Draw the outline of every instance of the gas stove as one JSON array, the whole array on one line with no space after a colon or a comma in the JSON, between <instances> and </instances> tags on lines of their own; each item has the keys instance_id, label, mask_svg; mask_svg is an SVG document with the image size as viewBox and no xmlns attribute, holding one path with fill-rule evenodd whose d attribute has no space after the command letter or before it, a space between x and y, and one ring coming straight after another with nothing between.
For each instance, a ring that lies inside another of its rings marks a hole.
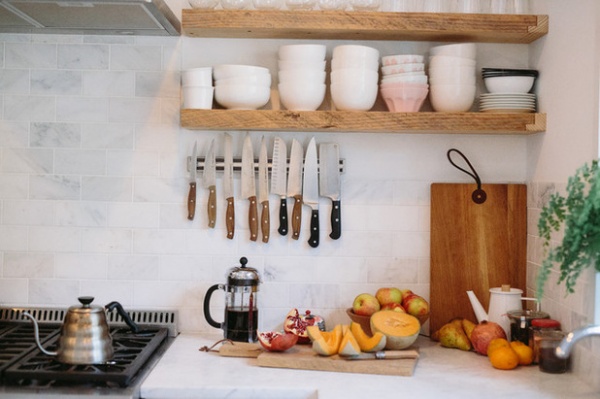
<instances>
[{"instance_id":1,"label":"gas stove","mask_svg":"<svg viewBox=\"0 0 600 399\"><path fill-rule=\"evenodd\" d=\"M0 308L0 398L20 398L54 396L80 398L99 396L112 399L139 398L141 383L168 348L178 333L178 316L176 311L130 310L127 313L140 328L139 333L133 333L120 318L116 311L107 313L107 318L113 340L114 356L109 362L95 365L69 365L58 362L55 358L44 354L39 350L35 342L33 325L22 316L23 310L30 313L39 321L41 342L44 349L55 350L59 338L61 325L67 309L43 308Z\"/></svg>"}]
</instances>

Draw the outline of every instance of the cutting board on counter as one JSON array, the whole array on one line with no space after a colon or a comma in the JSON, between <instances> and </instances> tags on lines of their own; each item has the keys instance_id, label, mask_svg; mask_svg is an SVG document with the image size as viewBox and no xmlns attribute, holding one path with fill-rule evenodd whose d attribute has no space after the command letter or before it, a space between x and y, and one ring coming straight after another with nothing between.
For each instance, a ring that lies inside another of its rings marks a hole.
<instances>
[{"instance_id":1,"label":"cutting board on counter","mask_svg":"<svg viewBox=\"0 0 600 399\"><path fill-rule=\"evenodd\" d=\"M257 357L258 366L265 367L295 369L338 372L370 374L404 376L411 376L414 372L418 358L418 352L412 348L410 353L414 353L414 357L406 359L366 360L347 360L337 355L327 357L316 354L312 349L310 345L297 345L292 348L284 352L263 352Z\"/></svg>"},{"instance_id":2,"label":"cutting board on counter","mask_svg":"<svg viewBox=\"0 0 600 399\"><path fill-rule=\"evenodd\" d=\"M489 289L507 284L525 291L526 283L527 197L526 184L482 184L482 189L488 194L485 203L478 204L473 201L472 194L477 188L477 184L460 184L432 183L431 188L431 219L430 312L430 331L433 333L453 318L458 317L468 318L473 321L477 321L466 292L473 290L487 312L489 305Z\"/></svg>"}]
</instances>

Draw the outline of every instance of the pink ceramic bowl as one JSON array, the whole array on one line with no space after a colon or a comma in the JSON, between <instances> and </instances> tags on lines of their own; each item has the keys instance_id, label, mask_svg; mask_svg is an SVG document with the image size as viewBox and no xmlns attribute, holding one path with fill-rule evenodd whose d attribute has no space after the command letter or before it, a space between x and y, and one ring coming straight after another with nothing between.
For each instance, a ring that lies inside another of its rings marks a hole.
<instances>
[{"instance_id":1,"label":"pink ceramic bowl","mask_svg":"<svg viewBox=\"0 0 600 399\"><path fill-rule=\"evenodd\" d=\"M380 87L380 93L387 107L390 112L418 112L423 104L427 96L429 91L427 87L395 86L397 87Z\"/></svg>"}]
</instances>

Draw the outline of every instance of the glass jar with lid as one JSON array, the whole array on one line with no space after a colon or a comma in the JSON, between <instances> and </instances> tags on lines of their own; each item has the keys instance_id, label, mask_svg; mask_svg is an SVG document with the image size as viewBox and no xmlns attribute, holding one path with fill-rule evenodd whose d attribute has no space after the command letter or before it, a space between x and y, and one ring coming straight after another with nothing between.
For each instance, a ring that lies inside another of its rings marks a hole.
<instances>
[{"instance_id":1,"label":"glass jar with lid","mask_svg":"<svg viewBox=\"0 0 600 399\"><path fill-rule=\"evenodd\" d=\"M565 336L564 332L557 330L547 330L539 332L539 369L543 372L557 374L566 372L568 367L568 359L559 358L556 354L556 349L560 344Z\"/></svg>"},{"instance_id":2,"label":"glass jar with lid","mask_svg":"<svg viewBox=\"0 0 600 399\"><path fill-rule=\"evenodd\" d=\"M529 338L529 345L533 351L533 364L537 364L539 361L539 352L540 348L539 343L541 339L541 332L548 331L561 331L561 325L559 321L552 319L547 319L532 319L530 323L531 324Z\"/></svg>"}]
</instances>

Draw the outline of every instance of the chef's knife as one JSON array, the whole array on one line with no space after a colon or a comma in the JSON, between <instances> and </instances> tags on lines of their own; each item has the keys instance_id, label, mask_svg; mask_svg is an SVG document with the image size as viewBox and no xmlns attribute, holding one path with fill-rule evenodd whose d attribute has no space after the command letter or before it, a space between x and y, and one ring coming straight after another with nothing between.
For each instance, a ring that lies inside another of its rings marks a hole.
<instances>
[{"instance_id":1,"label":"chef's knife","mask_svg":"<svg viewBox=\"0 0 600 399\"><path fill-rule=\"evenodd\" d=\"M309 142L306 154L304 166L303 185L303 189L302 193L303 203L311 208L310 227L310 236L308 242L311 247L316 248L319 244L319 214L318 209L319 201L318 164L316 143L314 137Z\"/></svg>"},{"instance_id":2,"label":"chef's knife","mask_svg":"<svg viewBox=\"0 0 600 399\"><path fill-rule=\"evenodd\" d=\"M189 171L189 189L187 205L188 209L188 219L193 220L195 215L196 201L196 188L197 166L197 141L194 145L192 153L190 158Z\"/></svg>"},{"instance_id":3,"label":"chef's knife","mask_svg":"<svg viewBox=\"0 0 600 399\"><path fill-rule=\"evenodd\" d=\"M349 360L373 360L396 359L415 359L419 357L419 353L415 350L384 350L371 353L361 353L357 355L351 356L345 356L341 358Z\"/></svg>"},{"instance_id":4,"label":"chef's knife","mask_svg":"<svg viewBox=\"0 0 600 399\"><path fill-rule=\"evenodd\" d=\"M252 144L249 134L247 135L243 144L242 157L241 188L242 197L249 199L249 215L248 217L251 241L256 241L258 232L258 218L257 203L255 183L254 158Z\"/></svg>"},{"instance_id":5,"label":"chef's knife","mask_svg":"<svg viewBox=\"0 0 600 399\"><path fill-rule=\"evenodd\" d=\"M279 225L278 232L284 236L288 234L287 194L286 179L287 167L287 150L285 141L279 137L275 137L272 159L271 184L271 192L276 195L280 196L279 221Z\"/></svg>"},{"instance_id":6,"label":"chef's knife","mask_svg":"<svg viewBox=\"0 0 600 399\"><path fill-rule=\"evenodd\" d=\"M214 149L214 139L213 139L207 151L204 164L203 181L204 187L209 190L209 194L207 206L208 222L208 228L215 228L217 210L216 205L216 165Z\"/></svg>"},{"instance_id":7,"label":"chef's knife","mask_svg":"<svg viewBox=\"0 0 600 399\"><path fill-rule=\"evenodd\" d=\"M233 163L232 140L231 135L225 132L224 137L224 164L223 187L223 194L227 202L227 206L225 215L226 219L227 238L233 239L234 235L235 220L234 199L233 176Z\"/></svg>"},{"instance_id":8,"label":"chef's knife","mask_svg":"<svg viewBox=\"0 0 600 399\"><path fill-rule=\"evenodd\" d=\"M292 238L298 241L300 233L302 214L302 179L303 157L303 150L301 144L295 139L293 139L291 149L289 170L288 177L287 195L294 198L295 201L293 206L291 222L292 230Z\"/></svg>"},{"instance_id":9,"label":"chef's knife","mask_svg":"<svg viewBox=\"0 0 600 399\"><path fill-rule=\"evenodd\" d=\"M265 244L269 241L270 233L270 222L268 192L268 163L266 142L264 136L262 137L259 155L258 176L258 202L262 205L261 216L261 224L262 240Z\"/></svg>"},{"instance_id":10,"label":"chef's knife","mask_svg":"<svg viewBox=\"0 0 600 399\"><path fill-rule=\"evenodd\" d=\"M331 143L329 144L322 144L319 146L320 184L320 195L331 199L332 203L331 218L331 226L332 230L329 236L335 240L340 238L341 234L341 205L340 198L341 194L339 164L339 144Z\"/></svg>"}]
</instances>

